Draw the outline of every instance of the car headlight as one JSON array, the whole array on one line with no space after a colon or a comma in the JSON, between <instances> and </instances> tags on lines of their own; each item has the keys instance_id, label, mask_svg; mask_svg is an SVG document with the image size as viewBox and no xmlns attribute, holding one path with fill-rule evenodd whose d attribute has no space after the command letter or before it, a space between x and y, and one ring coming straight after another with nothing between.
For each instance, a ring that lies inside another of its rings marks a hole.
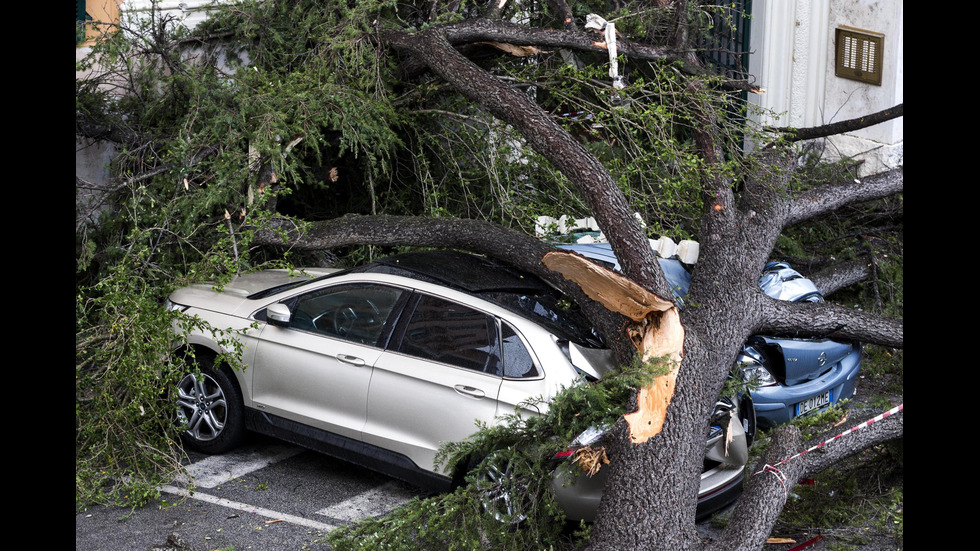
<instances>
[{"instance_id":1,"label":"car headlight","mask_svg":"<svg viewBox=\"0 0 980 551\"><path fill-rule=\"evenodd\" d=\"M179 304L172 302L169 298L165 300L165 309L169 311L174 311L183 312L189 308L188 306Z\"/></svg>"},{"instance_id":2,"label":"car headlight","mask_svg":"<svg viewBox=\"0 0 980 551\"><path fill-rule=\"evenodd\" d=\"M764 361L759 353L751 347L745 347L740 353L736 361L736 366L741 373L745 381L761 386L770 386L778 384L776 380L764 365Z\"/></svg>"}]
</instances>

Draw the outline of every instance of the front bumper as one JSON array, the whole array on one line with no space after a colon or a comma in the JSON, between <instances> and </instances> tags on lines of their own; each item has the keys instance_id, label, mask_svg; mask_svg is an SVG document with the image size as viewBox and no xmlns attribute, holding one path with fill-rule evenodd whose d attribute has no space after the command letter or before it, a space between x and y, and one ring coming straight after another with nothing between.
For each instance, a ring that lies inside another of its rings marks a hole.
<instances>
[{"instance_id":1,"label":"front bumper","mask_svg":"<svg viewBox=\"0 0 980 551\"><path fill-rule=\"evenodd\" d=\"M569 469L559 469L556 473L552 485L557 502L570 520L592 522L594 521L608 476L608 467L600 470L595 476L589 477L585 473L577 474L569 473ZM702 473L697 504L697 520L702 519L734 502L741 494L745 466L731 467L720 464Z\"/></svg>"},{"instance_id":2,"label":"front bumper","mask_svg":"<svg viewBox=\"0 0 980 551\"><path fill-rule=\"evenodd\" d=\"M767 429L777 425L787 423L797 416L797 404L830 391L830 403L812 412L821 411L843 399L851 398L856 392L857 375L861 366L861 354L859 350L845 357L817 379L792 386L778 385L763 387L750 391L760 428Z\"/></svg>"}]
</instances>

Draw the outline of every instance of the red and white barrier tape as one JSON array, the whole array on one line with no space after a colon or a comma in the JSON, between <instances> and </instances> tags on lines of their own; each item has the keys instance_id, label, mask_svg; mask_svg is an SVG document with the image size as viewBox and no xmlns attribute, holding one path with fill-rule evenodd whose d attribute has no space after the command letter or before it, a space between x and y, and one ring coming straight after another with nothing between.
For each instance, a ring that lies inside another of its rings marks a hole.
<instances>
[{"instance_id":1,"label":"red and white barrier tape","mask_svg":"<svg viewBox=\"0 0 980 551\"><path fill-rule=\"evenodd\" d=\"M753 476L766 472L770 472L774 474L785 488L785 477L777 466L817 449L858 430L866 427L878 421L882 420L903 410L904 404L900 404L894 408L866 421L859 424L839 434L804 451L783 460L773 465L765 465L760 471L756 472Z\"/></svg>"}]
</instances>

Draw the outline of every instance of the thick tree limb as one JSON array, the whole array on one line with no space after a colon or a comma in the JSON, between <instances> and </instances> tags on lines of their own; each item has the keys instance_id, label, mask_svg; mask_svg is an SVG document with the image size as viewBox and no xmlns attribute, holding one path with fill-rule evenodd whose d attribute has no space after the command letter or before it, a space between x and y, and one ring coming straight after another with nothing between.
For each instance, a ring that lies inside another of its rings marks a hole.
<instances>
[{"instance_id":1,"label":"thick tree limb","mask_svg":"<svg viewBox=\"0 0 980 551\"><path fill-rule=\"evenodd\" d=\"M453 46L462 48L475 43L490 42L505 43L520 46L574 50L605 55L608 51L604 38L601 34L579 32L574 30L574 23L569 16L564 23L565 30L531 27L495 19L473 19L441 26L439 30ZM649 61L683 61L676 68L689 75L709 75L709 71L698 64L686 62L691 52L671 47L654 46L636 43L622 37L617 43L618 53L636 60ZM761 94L761 88L746 81L729 79L721 83L726 87ZM406 72L417 70L417 67L409 67ZM433 69L432 65L426 62L427 66ZM395 31L382 31L386 34Z\"/></svg>"},{"instance_id":2,"label":"thick tree limb","mask_svg":"<svg viewBox=\"0 0 980 551\"><path fill-rule=\"evenodd\" d=\"M609 310L586 296L577 284L546 268L540 258L557 249L533 237L486 221L440 217L346 215L335 219L301 224L287 218L276 218L264 227L255 229L255 244L287 247L298 250L325 250L338 247L357 245L433 247L459 249L486 255L538 276L570 296L578 305L622 361L626 361L636 351L624 336L626 318Z\"/></svg>"},{"instance_id":3,"label":"thick tree limb","mask_svg":"<svg viewBox=\"0 0 980 551\"><path fill-rule=\"evenodd\" d=\"M783 223L785 228L809 219L835 210L843 206L869 200L878 199L903 192L904 186L904 166L895 169L863 178L858 180L819 187L802 193L795 197L790 206L790 212Z\"/></svg>"},{"instance_id":4,"label":"thick tree limb","mask_svg":"<svg viewBox=\"0 0 980 551\"><path fill-rule=\"evenodd\" d=\"M838 340L849 340L876 344L896 348L903 348L903 321L829 303L793 303L771 299L763 303L763 320L756 329L756 333L778 336L828 338Z\"/></svg>"},{"instance_id":5,"label":"thick tree limb","mask_svg":"<svg viewBox=\"0 0 980 551\"><path fill-rule=\"evenodd\" d=\"M824 446L804 454L814 443L804 444L798 428L791 425L785 425L776 429L770 439L770 446L751 476L743 494L728 523L721 539L708 549L722 550L761 550L789 495L799 479L814 475L844 459L874 446L904 436L904 414L899 412L832 441L829 437L814 439L815 443L830 441ZM838 429L837 435L844 433L845 429Z\"/></svg>"},{"instance_id":6,"label":"thick tree limb","mask_svg":"<svg viewBox=\"0 0 980 551\"><path fill-rule=\"evenodd\" d=\"M864 280L871 275L871 268L868 262L858 260L839 264L808 276L825 297L839 290Z\"/></svg>"},{"instance_id":7,"label":"thick tree limb","mask_svg":"<svg viewBox=\"0 0 980 551\"><path fill-rule=\"evenodd\" d=\"M856 419L841 427L811 440L810 447L816 446L813 442L829 442L823 446L798 458L803 462L801 477L809 477L824 471L843 459L855 455L876 445L896 439L904 436L904 409L836 439L834 437L870 420L866 418Z\"/></svg>"},{"instance_id":8,"label":"thick tree limb","mask_svg":"<svg viewBox=\"0 0 980 551\"><path fill-rule=\"evenodd\" d=\"M832 136L865 128L897 118L904 115L904 103L895 106L869 115L816 127L794 129L796 128L781 128L767 127L766 131L782 133L788 141L800 141Z\"/></svg>"},{"instance_id":9,"label":"thick tree limb","mask_svg":"<svg viewBox=\"0 0 980 551\"><path fill-rule=\"evenodd\" d=\"M569 31L531 27L499 20L485 19L474 19L442 26L442 30L450 44L459 45L468 43L490 41L505 42L517 45L533 46L545 48L564 48L606 54L607 48L602 35ZM659 47L633 43L625 40L617 44L618 53L637 59L650 61L682 59L673 48Z\"/></svg>"},{"instance_id":10,"label":"thick tree limb","mask_svg":"<svg viewBox=\"0 0 980 551\"><path fill-rule=\"evenodd\" d=\"M302 223L283 217L273 219L269 225L256 230L255 244L284 246L299 250L324 250L338 247L356 245L437 247L462 249L503 259L521 269L556 280L564 279L541 265L540 258L555 248L525 234L486 221L441 217L348 215L327 221Z\"/></svg>"},{"instance_id":11,"label":"thick tree limb","mask_svg":"<svg viewBox=\"0 0 980 551\"><path fill-rule=\"evenodd\" d=\"M654 257L644 233L632 216L632 209L605 166L556 121L523 93L506 85L458 53L449 43L448 36L473 40L496 40L513 43L513 37L529 30L519 26L484 20L477 20L429 28L414 35L398 31L382 31L382 38L392 46L419 58L435 72L468 98L478 103L499 119L510 124L525 137L529 146L543 156L572 182L586 200L593 215L606 234L628 277L663 296L669 296L669 286ZM565 31L551 31L561 34Z\"/></svg>"}]
</instances>

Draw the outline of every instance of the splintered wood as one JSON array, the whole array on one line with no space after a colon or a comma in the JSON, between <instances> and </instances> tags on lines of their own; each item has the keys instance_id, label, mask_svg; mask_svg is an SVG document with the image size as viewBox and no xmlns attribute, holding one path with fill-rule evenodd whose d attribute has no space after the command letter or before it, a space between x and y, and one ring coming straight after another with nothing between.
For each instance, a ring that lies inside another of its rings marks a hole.
<instances>
[{"instance_id":1,"label":"splintered wood","mask_svg":"<svg viewBox=\"0 0 980 551\"><path fill-rule=\"evenodd\" d=\"M666 356L670 371L667 374L657 377L646 387L640 389L637 396L638 408L636 412L624 416L630 427L631 440L637 444L644 442L661 431L667 410L674 393L677 376L683 352L684 329L680 323L678 310L676 306L664 312L652 313L651 317L660 318L646 326L640 350L644 360Z\"/></svg>"},{"instance_id":2,"label":"splintered wood","mask_svg":"<svg viewBox=\"0 0 980 551\"><path fill-rule=\"evenodd\" d=\"M644 321L648 314L653 311L664 311L674 307L673 302L663 299L618 273L603 267L575 254L566 252L549 252L542 259L546 267L561 274L567 279L576 282L590 298L602 304L608 309L626 316L635 321Z\"/></svg>"},{"instance_id":3,"label":"splintered wood","mask_svg":"<svg viewBox=\"0 0 980 551\"><path fill-rule=\"evenodd\" d=\"M661 431L669 404L673 396L679 367L683 354L684 329L680 322L678 309L673 302L664 299L638 285L615 271L607 269L575 254L563 252L550 252L543 257L543 263L550 269L560 273L566 278L577 283L588 296L611 310L638 322L644 322L633 341L638 348L644 361L654 358L665 357L669 364L669 373L655 378L647 387L638 390L638 411L624 416L630 427L632 441L637 444L644 442Z\"/></svg>"}]
</instances>

